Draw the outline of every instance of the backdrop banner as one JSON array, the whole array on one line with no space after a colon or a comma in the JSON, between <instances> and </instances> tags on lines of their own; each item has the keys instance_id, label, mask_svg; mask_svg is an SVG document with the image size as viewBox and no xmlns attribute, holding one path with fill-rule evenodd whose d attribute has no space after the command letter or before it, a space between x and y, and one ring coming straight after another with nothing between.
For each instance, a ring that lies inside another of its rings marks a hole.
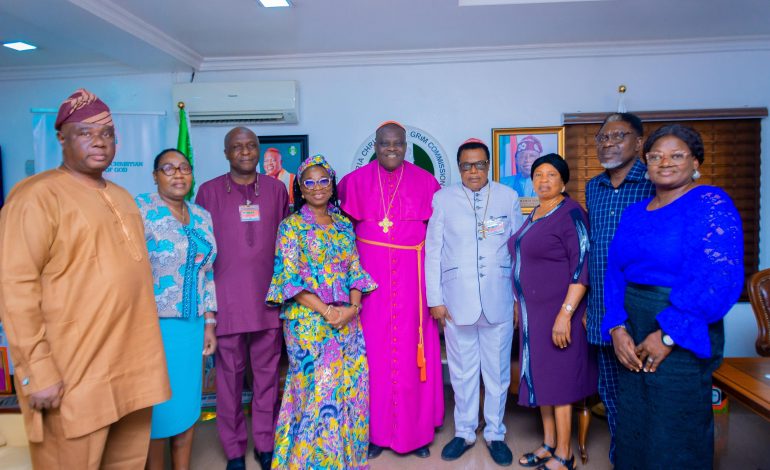
<instances>
[{"instance_id":1,"label":"backdrop banner","mask_svg":"<svg viewBox=\"0 0 770 470\"><path fill-rule=\"evenodd\" d=\"M116 136L116 156L109 168L104 173L105 177L125 188L133 195L155 191L152 175L152 167L154 156L164 148L166 117L165 113L112 113ZM41 109L33 109L33 143L36 174L57 167L61 164L61 148L56 137L54 126L57 110Z\"/></svg>"}]
</instances>

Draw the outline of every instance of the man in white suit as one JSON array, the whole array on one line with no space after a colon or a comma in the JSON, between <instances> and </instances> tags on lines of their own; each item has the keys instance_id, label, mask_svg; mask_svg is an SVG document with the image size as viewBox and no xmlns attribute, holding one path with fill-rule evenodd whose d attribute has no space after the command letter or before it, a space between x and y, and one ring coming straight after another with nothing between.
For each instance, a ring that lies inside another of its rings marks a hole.
<instances>
[{"instance_id":1,"label":"man in white suit","mask_svg":"<svg viewBox=\"0 0 770 470\"><path fill-rule=\"evenodd\" d=\"M523 222L517 193L505 186L489 180L489 148L479 139L469 139L458 148L457 157L462 183L442 189L434 195L432 216L429 221L426 240L426 272L427 298L432 316L444 325L449 370L455 397L454 419L456 436L442 449L442 460L455 460L475 444L479 405L479 371L483 376L485 387L484 414L486 425L483 434L493 460L500 465L511 465L513 455L504 440L506 430L503 419L510 377L511 348L514 325L511 262L507 241Z\"/></svg>"}]
</instances>

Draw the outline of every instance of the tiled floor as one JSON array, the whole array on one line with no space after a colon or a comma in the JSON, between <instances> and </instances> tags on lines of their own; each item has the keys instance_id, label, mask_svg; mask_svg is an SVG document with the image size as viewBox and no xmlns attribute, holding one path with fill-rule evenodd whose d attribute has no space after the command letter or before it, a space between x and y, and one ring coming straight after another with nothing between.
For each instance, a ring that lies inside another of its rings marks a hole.
<instances>
[{"instance_id":1,"label":"tiled floor","mask_svg":"<svg viewBox=\"0 0 770 470\"><path fill-rule=\"evenodd\" d=\"M752 470L770 470L770 422L764 420L732 400L729 415L717 415L716 428L716 441L717 459L715 467L720 470L747 469ZM378 458L370 462L372 470L444 469L449 470L490 470L500 468L492 462L480 433L476 446L455 462L445 462L440 459L441 448L453 437L452 409L453 405L451 387L446 387L447 402L445 424L437 433L431 449L432 456L424 460L413 456L402 456L386 451ZM511 396L505 420L508 431L506 439L514 454L514 464L511 468L521 468L515 462L519 455L535 448L542 440L539 415L536 411L517 406ZM214 422L198 424L195 436L192 463L192 469L224 469L226 462L219 443ZM585 466L578 464L580 468L600 470L611 469L607 456L609 441L609 434L606 421L594 418L591 423L588 439L589 462ZM247 455L247 469L254 470L259 468L251 456L251 447ZM576 449L577 444L575 436L574 445Z\"/></svg>"}]
</instances>

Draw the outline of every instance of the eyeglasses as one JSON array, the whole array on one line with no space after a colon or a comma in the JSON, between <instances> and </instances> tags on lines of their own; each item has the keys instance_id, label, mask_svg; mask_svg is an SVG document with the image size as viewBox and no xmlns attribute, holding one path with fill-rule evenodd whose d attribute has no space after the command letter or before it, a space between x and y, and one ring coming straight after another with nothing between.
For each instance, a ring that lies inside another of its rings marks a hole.
<instances>
[{"instance_id":1,"label":"eyeglasses","mask_svg":"<svg viewBox=\"0 0 770 470\"><path fill-rule=\"evenodd\" d=\"M178 170L182 175L188 175L192 173L192 166L187 163L182 163L178 166L174 166L174 165L170 163L166 163L158 168L156 171L160 171L167 176L174 176Z\"/></svg>"},{"instance_id":2,"label":"eyeglasses","mask_svg":"<svg viewBox=\"0 0 770 470\"><path fill-rule=\"evenodd\" d=\"M327 177L324 177L317 180L308 179L301 182L304 187L309 190L313 190L317 188L322 189L329 187L331 183L331 179Z\"/></svg>"},{"instance_id":3,"label":"eyeglasses","mask_svg":"<svg viewBox=\"0 0 770 470\"><path fill-rule=\"evenodd\" d=\"M245 144L235 144L228 147L229 152L234 153L242 153L244 149L250 152L258 149L259 147L258 143L252 141Z\"/></svg>"},{"instance_id":4,"label":"eyeglasses","mask_svg":"<svg viewBox=\"0 0 770 470\"><path fill-rule=\"evenodd\" d=\"M613 144L617 144L621 142L629 135L634 133L630 131L613 131L613 132L601 134L597 134L595 137L595 142L599 145L609 142Z\"/></svg>"},{"instance_id":5,"label":"eyeglasses","mask_svg":"<svg viewBox=\"0 0 770 470\"><path fill-rule=\"evenodd\" d=\"M669 161L675 165L678 165L684 162L691 154L689 153L679 152L667 155L660 153L651 153L646 153L645 158L648 165L657 165L661 164L664 158L668 158Z\"/></svg>"},{"instance_id":6,"label":"eyeglasses","mask_svg":"<svg viewBox=\"0 0 770 470\"><path fill-rule=\"evenodd\" d=\"M467 172L474 168L479 171L483 171L487 169L490 161L484 160L483 161L469 162L464 162L459 164L459 169L463 172Z\"/></svg>"}]
</instances>

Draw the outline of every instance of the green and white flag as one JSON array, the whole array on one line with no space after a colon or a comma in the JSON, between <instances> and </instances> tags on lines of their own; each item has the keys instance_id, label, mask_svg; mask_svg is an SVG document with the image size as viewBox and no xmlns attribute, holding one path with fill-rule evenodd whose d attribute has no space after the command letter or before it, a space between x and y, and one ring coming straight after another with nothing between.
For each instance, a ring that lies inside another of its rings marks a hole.
<instances>
[{"instance_id":1,"label":"green and white flag","mask_svg":"<svg viewBox=\"0 0 770 470\"><path fill-rule=\"evenodd\" d=\"M177 150L184 154L194 171L194 162L193 151L190 139L189 130L189 121L184 107L184 103L179 103L179 128L177 146ZM193 170L192 183L190 190L186 196L186 200L191 200L195 191L195 183L194 172Z\"/></svg>"}]
</instances>

